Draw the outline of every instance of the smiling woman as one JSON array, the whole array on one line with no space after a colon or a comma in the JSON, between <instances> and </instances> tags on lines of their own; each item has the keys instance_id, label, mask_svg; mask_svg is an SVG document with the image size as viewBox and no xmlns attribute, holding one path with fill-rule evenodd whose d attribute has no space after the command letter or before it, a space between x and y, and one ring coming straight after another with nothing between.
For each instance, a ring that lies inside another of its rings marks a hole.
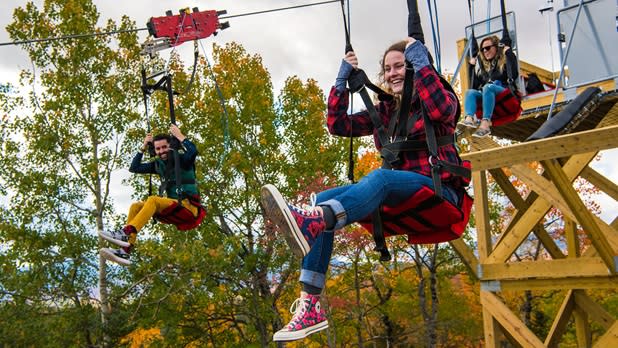
<instances>
[{"instance_id":1,"label":"smiling woman","mask_svg":"<svg viewBox=\"0 0 618 348\"><path fill-rule=\"evenodd\" d=\"M288 204L272 184L262 187L262 205L268 218L279 227L293 252L303 259L300 281L302 285L301 297L294 302L295 314L287 326L274 334L273 341L297 340L328 327L328 322L320 302L320 294L325 285L326 275L332 252L335 231L353 223L381 214L381 205L405 207L411 201L420 206L431 199L433 207L452 207L457 223L467 224L467 215L459 210L469 201L464 189L470 179L465 177L464 165L452 141L459 112L458 99L449 87L444 84L430 62L428 51L421 41L410 37L388 47L381 59L381 75L388 91L396 96L387 98L375 105L367 105L369 110L348 114L350 90L345 87L358 73L358 60L354 51L347 52L341 62L340 69L328 99L327 123L330 134L346 137L373 136L378 150L391 151L395 155L383 161L383 168L375 169L356 183L331 189L318 193L310 208L301 208ZM450 219L447 225L432 226L430 233L422 234L427 230L389 229L390 233L407 234L410 243L447 240L459 237L450 228L456 222ZM389 142L383 136L385 125L399 123L397 131L390 134L398 139L410 139L416 147L405 141ZM425 217L417 221L412 219L403 223L419 226L431 209L417 208L416 213ZM425 140L431 136L439 137L441 146L434 153ZM459 172L432 169L436 162L463 169ZM407 147L396 151L390 145Z\"/></svg>"}]
</instances>

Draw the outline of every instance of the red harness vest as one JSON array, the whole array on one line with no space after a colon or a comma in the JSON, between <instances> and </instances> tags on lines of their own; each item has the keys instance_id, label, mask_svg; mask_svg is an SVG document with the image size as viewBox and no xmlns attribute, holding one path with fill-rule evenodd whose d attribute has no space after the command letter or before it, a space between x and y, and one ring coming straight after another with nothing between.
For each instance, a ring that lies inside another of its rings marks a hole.
<instances>
[{"instance_id":1,"label":"red harness vest","mask_svg":"<svg viewBox=\"0 0 618 348\"><path fill-rule=\"evenodd\" d=\"M505 90L498 94L496 98L495 108L491 118L492 126L498 126L511 122L517 119L520 115L522 111L520 98L519 98L506 87ZM480 120L482 117L482 106L479 102L477 106L476 117Z\"/></svg>"},{"instance_id":2,"label":"red harness vest","mask_svg":"<svg viewBox=\"0 0 618 348\"><path fill-rule=\"evenodd\" d=\"M188 197L190 203L198 208L198 215L194 216L192 212L178 203L177 201L173 203L168 207L153 217L161 223L176 225L177 229L183 231L192 229L198 226L202 221L206 215L206 211L200 203L200 199L199 195L192 195Z\"/></svg>"}]
</instances>

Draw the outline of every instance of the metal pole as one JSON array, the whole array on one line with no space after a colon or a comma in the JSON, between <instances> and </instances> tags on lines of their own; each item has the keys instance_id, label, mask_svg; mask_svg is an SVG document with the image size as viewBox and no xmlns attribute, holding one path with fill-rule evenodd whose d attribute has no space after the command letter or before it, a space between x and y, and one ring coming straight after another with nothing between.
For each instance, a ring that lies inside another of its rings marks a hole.
<instances>
[{"instance_id":1,"label":"metal pole","mask_svg":"<svg viewBox=\"0 0 618 348\"><path fill-rule=\"evenodd\" d=\"M561 63L560 76L559 74L558 83L554 91L553 97L549 112L547 118L549 119L552 117L552 113L554 108L557 95L559 87L559 84L562 84L562 80L564 77L564 70L569 53L573 40L574 35L583 5L584 0L580 0L576 16L570 36L569 40L563 61Z\"/></svg>"}]
</instances>

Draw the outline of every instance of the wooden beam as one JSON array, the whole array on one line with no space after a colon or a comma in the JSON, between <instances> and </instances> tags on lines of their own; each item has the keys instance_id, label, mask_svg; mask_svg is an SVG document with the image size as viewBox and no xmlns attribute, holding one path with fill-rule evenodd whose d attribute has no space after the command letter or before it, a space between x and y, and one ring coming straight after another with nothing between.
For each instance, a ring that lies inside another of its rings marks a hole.
<instances>
[{"instance_id":1,"label":"wooden beam","mask_svg":"<svg viewBox=\"0 0 618 348\"><path fill-rule=\"evenodd\" d=\"M519 220L523 216L522 212L526 211L530 206L528 202L529 199L524 200L517 191L502 169L494 169L489 171L496 182L517 210L517 213L514 214L509 222L509 224L505 230L496 241L496 245L500 243L503 238ZM537 237L541 242L552 258L564 258L565 256L553 239L545 230L541 224L537 224L534 228L533 231ZM538 196L533 193L529 197L532 202Z\"/></svg>"},{"instance_id":2,"label":"wooden beam","mask_svg":"<svg viewBox=\"0 0 618 348\"><path fill-rule=\"evenodd\" d=\"M516 165L511 168L514 174L523 181L533 190L539 194L539 198L524 215L531 217L530 220L520 221L507 236L503 237L500 244L494 246L494 251L487 261L491 263L503 262L513 253L527 235L532 228L532 223L536 224L545 214L551 206L548 202L551 201L568 218L575 220L575 216L571 211L559 192L551 182L538 174L533 170L524 165ZM579 173L595 156L595 153L590 153L572 156L566 163L563 168L569 179L573 180ZM614 250L618 250L618 232L609 226L599 218L595 216L593 218L600 227ZM583 255L590 256L588 251Z\"/></svg>"},{"instance_id":3,"label":"wooden beam","mask_svg":"<svg viewBox=\"0 0 618 348\"><path fill-rule=\"evenodd\" d=\"M611 227L606 223L596 216L594 216L594 219L599 226L600 226L608 240L610 244L615 251L618 251L618 226ZM569 178L574 178L575 173L581 172L580 168L581 164L587 160L588 155L584 154L582 155L576 155L570 158L564 166L563 165L563 170L567 173ZM562 208L558 208L569 214L568 209L564 210L564 206L567 206L561 202ZM568 218L574 219L574 217L571 213ZM618 102L615 107L618 109Z\"/></svg>"},{"instance_id":4,"label":"wooden beam","mask_svg":"<svg viewBox=\"0 0 618 348\"><path fill-rule=\"evenodd\" d=\"M499 325L493 317L490 311L484 308L483 309L483 322L485 342L485 348L500 348L500 341L499 337L500 337Z\"/></svg>"},{"instance_id":5,"label":"wooden beam","mask_svg":"<svg viewBox=\"0 0 618 348\"><path fill-rule=\"evenodd\" d=\"M465 91L469 89L470 81L469 70L469 66L468 59L465 59L459 71L459 75L461 91ZM457 41L457 45L458 57L462 57L464 51L468 41L466 38L464 38ZM462 110L463 112L463 107Z\"/></svg>"},{"instance_id":6,"label":"wooden beam","mask_svg":"<svg viewBox=\"0 0 618 348\"><path fill-rule=\"evenodd\" d=\"M542 82L553 84L555 83L555 79L559 78L559 73L553 72L523 61L520 58L519 63L521 72L527 75L531 73L535 73L540 78ZM566 73L569 70L565 70Z\"/></svg>"},{"instance_id":7,"label":"wooden beam","mask_svg":"<svg viewBox=\"0 0 618 348\"><path fill-rule=\"evenodd\" d=\"M502 169L493 169L489 171L495 181L501 189L506 196L517 210L525 210L527 207L524 200L516 189L511 182Z\"/></svg>"},{"instance_id":8,"label":"wooden beam","mask_svg":"<svg viewBox=\"0 0 618 348\"><path fill-rule=\"evenodd\" d=\"M604 176L593 169L588 167L582 171L581 176L588 181L597 188L599 189L618 202L618 187L615 183L608 179Z\"/></svg>"},{"instance_id":9,"label":"wooden beam","mask_svg":"<svg viewBox=\"0 0 618 348\"><path fill-rule=\"evenodd\" d=\"M588 318L589 318L588 314L583 310L577 306L576 306L573 313L575 320L576 336L578 347L588 347L592 346L592 334Z\"/></svg>"},{"instance_id":10,"label":"wooden beam","mask_svg":"<svg viewBox=\"0 0 618 348\"><path fill-rule=\"evenodd\" d=\"M480 293L482 307L487 310L492 316L508 333L512 337L520 344L524 347L535 347L542 348L544 345L535 334L530 331L526 326L497 296L490 292L482 291Z\"/></svg>"},{"instance_id":11,"label":"wooden beam","mask_svg":"<svg viewBox=\"0 0 618 348\"><path fill-rule=\"evenodd\" d=\"M506 233L509 233L515 224L521 219L525 212L529 209L531 204L538 198L538 194L537 193L531 190L525 200L525 209L517 210L512 216L508 224L500 238ZM499 239L495 244L499 243Z\"/></svg>"},{"instance_id":12,"label":"wooden beam","mask_svg":"<svg viewBox=\"0 0 618 348\"><path fill-rule=\"evenodd\" d=\"M530 233L530 232L534 227L545 215L552 206L547 201L539 197L532 204L529 209L526 210L522 217L511 229L508 233L503 235L499 243L495 245L493 251L487 259L488 260L482 263L499 263L507 261Z\"/></svg>"},{"instance_id":13,"label":"wooden beam","mask_svg":"<svg viewBox=\"0 0 618 348\"><path fill-rule=\"evenodd\" d=\"M593 347L596 348L601 348L618 347L618 322L617 322L597 341Z\"/></svg>"},{"instance_id":14,"label":"wooden beam","mask_svg":"<svg viewBox=\"0 0 618 348\"><path fill-rule=\"evenodd\" d=\"M569 258L554 260L528 261L505 263L481 264L481 272L479 275L481 280L496 280L519 279L542 278L550 279L570 277L579 278L598 276L600 277L609 275L607 269L601 257L588 258Z\"/></svg>"},{"instance_id":15,"label":"wooden beam","mask_svg":"<svg viewBox=\"0 0 618 348\"><path fill-rule=\"evenodd\" d=\"M556 160L546 160L542 162L544 168L550 176L556 187L578 221L587 233L596 249L612 274L618 273L618 252L613 250L603 232L595 220L592 214L581 200L578 194L573 187L570 180Z\"/></svg>"},{"instance_id":16,"label":"wooden beam","mask_svg":"<svg viewBox=\"0 0 618 348\"><path fill-rule=\"evenodd\" d=\"M527 165L521 164L513 166L511 169L514 174L534 191L538 196L526 211L521 220L516 223L510 230L508 234L502 237L499 243L494 246L494 251L488 259L489 263L503 262L507 260L519 246L528 235L535 225L542 219L552 206L549 202L562 202L562 198L551 182L531 169ZM572 180L581 172L596 155L596 153L589 153L572 156L564 165L568 172L568 177ZM568 210L566 203L561 206Z\"/></svg>"},{"instance_id":17,"label":"wooden beam","mask_svg":"<svg viewBox=\"0 0 618 348\"><path fill-rule=\"evenodd\" d=\"M548 90L548 91L536 93L534 95L522 97L521 105L523 110L528 110L545 107L546 106L551 105L553 98L553 90ZM556 103L560 103L566 100L565 94L563 90L559 90L556 96ZM547 112L545 110L545 115Z\"/></svg>"},{"instance_id":18,"label":"wooden beam","mask_svg":"<svg viewBox=\"0 0 618 348\"><path fill-rule=\"evenodd\" d=\"M545 345L549 348L553 348L558 347L559 342L567 328L571 315L575 307L575 303L573 297L573 291L568 291L566 296L554 320L547 337L546 336Z\"/></svg>"},{"instance_id":19,"label":"wooden beam","mask_svg":"<svg viewBox=\"0 0 618 348\"><path fill-rule=\"evenodd\" d=\"M468 271L478 279L479 278L478 271L479 263L477 258L471 248L464 243L463 238L459 238L449 242L451 246L456 251L460 258L468 269Z\"/></svg>"},{"instance_id":20,"label":"wooden beam","mask_svg":"<svg viewBox=\"0 0 618 348\"><path fill-rule=\"evenodd\" d=\"M478 251L480 263L484 261L492 250L491 243L491 232L488 202L487 179L484 171L481 171L472 173L475 200L474 201L476 229L477 231Z\"/></svg>"},{"instance_id":21,"label":"wooden beam","mask_svg":"<svg viewBox=\"0 0 618 348\"><path fill-rule=\"evenodd\" d=\"M618 286L618 276L596 276L598 277L572 278L540 279L512 280L505 280L481 282L481 288L489 289L493 291L519 291L532 290L581 289L616 289Z\"/></svg>"},{"instance_id":22,"label":"wooden beam","mask_svg":"<svg viewBox=\"0 0 618 348\"><path fill-rule=\"evenodd\" d=\"M568 218L564 219L565 224L564 228L565 230L565 234L567 241L568 258L576 258L581 255L580 250L579 239L577 235L577 226L575 222Z\"/></svg>"},{"instance_id":23,"label":"wooden beam","mask_svg":"<svg viewBox=\"0 0 618 348\"><path fill-rule=\"evenodd\" d=\"M590 298L583 290L577 290L574 294L575 304L576 302L577 307L581 309L587 313L593 320L599 324L607 331L616 321L614 317L610 314L602 307L597 303Z\"/></svg>"},{"instance_id":24,"label":"wooden beam","mask_svg":"<svg viewBox=\"0 0 618 348\"><path fill-rule=\"evenodd\" d=\"M549 90L544 92L536 93L530 96L525 96L522 100L521 106L525 111L536 108L551 105L553 98L553 90ZM610 79L604 81L592 83L576 88L576 94L578 95L583 92L587 88L593 86L599 87L605 91L611 91L616 89L616 84L614 79ZM559 90L556 97L556 104L564 101L567 99L563 90Z\"/></svg>"},{"instance_id":25,"label":"wooden beam","mask_svg":"<svg viewBox=\"0 0 618 348\"><path fill-rule=\"evenodd\" d=\"M533 228L533 232L541 242L542 244L553 259L559 259L567 257L558 246L553 238L549 234L543 226L538 222L537 225Z\"/></svg>"},{"instance_id":26,"label":"wooden beam","mask_svg":"<svg viewBox=\"0 0 618 348\"><path fill-rule=\"evenodd\" d=\"M489 149L462 154L462 158L471 162L473 171L485 170L510 166L519 163L524 163L557 158L618 147L618 125L615 125L606 127L595 129L522 143L494 149Z\"/></svg>"}]
</instances>

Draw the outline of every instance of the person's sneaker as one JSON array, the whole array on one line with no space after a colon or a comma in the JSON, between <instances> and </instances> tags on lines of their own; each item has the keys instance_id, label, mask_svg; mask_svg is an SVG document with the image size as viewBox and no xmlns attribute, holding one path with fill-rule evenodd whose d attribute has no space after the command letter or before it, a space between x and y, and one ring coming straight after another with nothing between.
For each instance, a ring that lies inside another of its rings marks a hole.
<instances>
[{"instance_id":1,"label":"person's sneaker","mask_svg":"<svg viewBox=\"0 0 618 348\"><path fill-rule=\"evenodd\" d=\"M477 123L475 122L475 118L471 116L465 116L464 120L459 122L458 125L461 126L468 128L475 128L477 127Z\"/></svg>"},{"instance_id":2,"label":"person's sneaker","mask_svg":"<svg viewBox=\"0 0 618 348\"><path fill-rule=\"evenodd\" d=\"M312 207L307 209L296 207L287 203L276 188L270 184L262 187L261 192L261 200L267 217L282 230L284 236L291 250L298 256L302 258L308 254L318 235L324 231L326 226L324 219L320 212Z\"/></svg>"},{"instance_id":3,"label":"person's sneaker","mask_svg":"<svg viewBox=\"0 0 618 348\"><path fill-rule=\"evenodd\" d=\"M320 296L302 293L300 298L296 299L289 310L294 314L290 322L282 329L276 332L273 337L273 341L290 341L304 338L311 334L322 330L328 328L328 322L320 302Z\"/></svg>"},{"instance_id":4,"label":"person's sneaker","mask_svg":"<svg viewBox=\"0 0 618 348\"><path fill-rule=\"evenodd\" d=\"M107 248L100 248L100 255L105 259L119 264L125 266L131 265L130 254L126 252L121 248L117 249Z\"/></svg>"},{"instance_id":5,"label":"person's sneaker","mask_svg":"<svg viewBox=\"0 0 618 348\"><path fill-rule=\"evenodd\" d=\"M99 236L104 239L108 241L121 247L130 247L129 239L129 235L124 232L124 229L113 231L99 231Z\"/></svg>"},{"instance_id":6,"label":"person's sneaker","mask_svg":"<svg viewBox=\"0 0 618 348\"><path fill-rule=\"evenodd\" d=\"M477 137L480 138L489 136L491 133L490 129L488 128L478 128L472 135L473 137Z\"/></svg>"}]
</instances>

